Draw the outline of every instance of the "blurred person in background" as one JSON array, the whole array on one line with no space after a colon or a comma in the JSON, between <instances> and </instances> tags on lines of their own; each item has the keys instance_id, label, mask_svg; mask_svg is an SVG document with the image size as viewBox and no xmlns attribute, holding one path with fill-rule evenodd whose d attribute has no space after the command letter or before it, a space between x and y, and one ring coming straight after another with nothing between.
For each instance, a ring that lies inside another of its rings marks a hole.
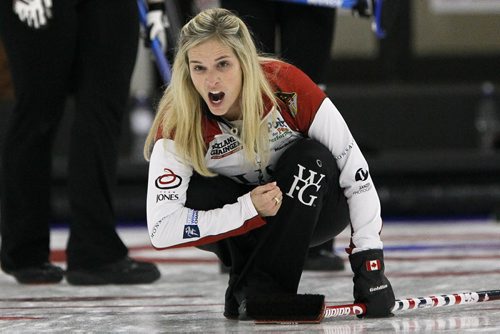
<instances>
[{"instance_id":1,"label":"blurred person in background","mask_svg":"<svg viewBox=\"0 0 500 334\"><path fill-rule=\"evenodd\" d=\"M0 257L2 270L23 284L60 283L65 273L68 283L75 285L123 284L152 283L160 277L159 269L152 263L135 261L128 256L128 250L116 232L113 204L113 189L116 179L118 152L123 116L127 109L130 79L135 64L139 32L138 8L135 0L70 0L64 1L38 0L15 0L0 2L0 30L8 58L15 91L15 103L3 145L1 183L1 246ZM66 249L67 261L66 272L50 262L51 178L53 143L69 94L74 95L76 109L69 142L68 174L67 181L71 213L69 238ZM163 2L150 1L149 22L152 32L159 37L162 33Z\"/></svg>"}]
</instances>

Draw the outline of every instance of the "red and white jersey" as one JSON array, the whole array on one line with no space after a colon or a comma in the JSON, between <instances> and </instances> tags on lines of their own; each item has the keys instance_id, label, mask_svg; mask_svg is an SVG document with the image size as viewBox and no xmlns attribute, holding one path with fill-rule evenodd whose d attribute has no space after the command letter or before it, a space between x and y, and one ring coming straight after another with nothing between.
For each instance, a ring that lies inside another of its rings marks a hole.
<instances>
[{"instance_id":1,"label":"red and white jersey","mask_svg":"<svg viewBox=\"0 0 500 334\"><path fill-rule=\"evenodd\" d=\"M382 226L379 198L370 176L367 163L340 113L330 99L301 71L292 65L277 61L262 64L262 66L279 100L279 109L269 107L265 116L268 123L270 150L270 157L266 166L247 162L244 157L244 151L237 133L231 125L206 116L203 121L204 137L208 148L205 157L206 164L211 171L231 178L238 182L257 185L270 181L269 172L289 144L302 137L310 137L320 142L330 150L340 170L340 184L348 201L352 230L351 247L353 252L383 247L379 236ZM191 165L185 163L178 153L173 140L160 137L154 145L150 161L147 200L147 224L153 246L159 248L193 246L209 243L228 237L242 234L267 223L257 213L248 193L238 198L236 202L217 209L202 211L185 207L186 195L193 169ZM291 192L287 189L281 189L284 195Z\"/></svg>"}]
</instances>

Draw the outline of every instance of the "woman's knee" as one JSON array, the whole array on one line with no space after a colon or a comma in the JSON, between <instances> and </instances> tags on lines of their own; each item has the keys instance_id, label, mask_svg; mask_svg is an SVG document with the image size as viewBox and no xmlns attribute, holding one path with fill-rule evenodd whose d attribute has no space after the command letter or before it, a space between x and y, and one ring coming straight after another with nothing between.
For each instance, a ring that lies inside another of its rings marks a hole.
<instances>
[{"instance_id":1,"label":"woman's knee","mask_svg":"<svg viewBox=\"0 0 500 334\"><path fill-rule=\"evenodd\" d=\"M310 246L315 246L334 238L347 228L350 223L349 211L347 201L343 194L339 194L339 197L331 196L325 204L318 220L311 238Z\"/></svg>"},{"instance_id":2,"label":"woman's knee","mask_svg":"<svg viewBox=\"0 0 500 334\"><path fill-rule=\"evenodd\" d=\"M306 138L294 143L279 159L274 172L274 177L280 187L284 193L291 197L295 194L299 195L305 192L322 193L328 193L331 188L338 187L339 171L332 153L322 144L314 140Z\"/></svg>"},{"instance_id":3,"label":"woman's knee","mask_svg":"<svg viewBox=\"0 0 500 334\"><path fill-rule=\"evenodd\" d=\"M310 138L303 138L295 143L283 153L282 157L278 161L276 170L278 170L287 166L293 166L297 164L309 169L315 169L319 168L332 174L332 171L335 175L338 169L332 153L322 143Z\"/></svg>"}]
</instances>

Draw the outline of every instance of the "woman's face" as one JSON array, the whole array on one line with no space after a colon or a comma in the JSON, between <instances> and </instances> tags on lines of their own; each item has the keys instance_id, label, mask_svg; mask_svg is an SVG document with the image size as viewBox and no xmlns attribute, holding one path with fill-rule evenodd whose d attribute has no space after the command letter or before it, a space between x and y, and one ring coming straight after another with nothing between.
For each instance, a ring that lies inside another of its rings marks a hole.
<instances>
[{"instance_id":1,"label":"woman's face","mask_svg":"<svg viewBox=\"0 0 500 334\"><path fill-rule=\"evenodd\" d=\"M242 74L239 60L231 49L215 39L211 39L192 48L188 52L188 56L191 79L196 89L208 106L211 113L217 116L222 116L230 121L240 119L241 117L240 102L240 94L242 86Z\"/></svg>"}]
</instances>

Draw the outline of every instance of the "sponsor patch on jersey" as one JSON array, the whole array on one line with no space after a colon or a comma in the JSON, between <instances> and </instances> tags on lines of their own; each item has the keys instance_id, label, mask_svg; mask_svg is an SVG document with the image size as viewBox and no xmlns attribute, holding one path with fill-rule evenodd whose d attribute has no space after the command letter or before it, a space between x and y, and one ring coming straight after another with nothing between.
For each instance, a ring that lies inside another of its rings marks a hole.
<instances>
[{"instance_id":1,"label":"sponsor patch on jersey","mask_svg":"<svg viewBox=\"0 0 500 334\"><path fill-rule=\"evenodd\" d=\"M269 115L268 127L270 135L270 139L269 140L272 146L275 143L280 143L285 139L293 136L293 131L289 127L281 115L278 114L274 120Z\"/></svg>"},{"instance_id":2,"label":"sponsor patch on jersey","mask_svg":"<svg viewBox=\"0 0 500 334\"><path fill-rule=\"evenodd\" d=\"M184 228L183 239L195 238L199 238L200 236L199 227L196 225L185 225Z\"/></svg>"},{"instance_id":3,"label":"sponsor patch on jersey","mask_svg":"<svg viewBox=\"0 0 500 334\"><path fill-rule=\"evenodd\" d=\"M370 182L364 184L360 186L359 186L358 190L354 191L353 194L354 195L358 195L366 192L370 190L371 190L372 186Z\"/></svg>"},{"instance_id":4,"label":"sponsor patch on jersey","mask_svg":"<svg viewBox=\"0 0 500 334\"><path fill-rule=\"evenodd\" d=\"M198 223L198 212L197 210L189 209L186 223L183 230L183 239L198 238L200 237L200 233Z\"/></svg>"},{"instance_id":5,"label":"sponsor patch on jersey","mask_svg":"<svg viewBox=\"0 0 500 334\"><path fill-rule=\"evenodd\" d=\"M280 100L284 102L287 106L291 115L294 117L296 116L298 110L297 97L297 93L295 92L277 92L276 95Z\"/></svg>"},{"instance_id":6,"label":"sponsor patch on jersey","mask_svg":"<svg viewBox=\"0 0 500 334\"><path fill-rule=\"evenodd\" d=\"M221 159L234 153L240 151L243 147L237 139L233 136L222 137L224 139L211 142L209 149L211 159Z\"/></svg>"},{"instance_id":7,"label":"sponsor patch on jersey","mask_svg":"<svg viewBox=\"0 0 500 334\"><path fill-rule=\"evenodd\" d=\"M346 157L348 153L354 146L354 141L353 141L346 147L344 149L341 153L335 156L336 161L337 160L340 160Z\"/></svg>"},{"instance_id":8,"label":"sponsor patch on jersey","mask_svg":"<svg viewBox=\"0 0 500 334\"><path fill-rule=\"evenodd\" d=\"M167 218L168 217L163 217L158 221L157 221L151 230L151 234L150 235L151 239L153 239L158 231L161 224L163 224Z\"/></svg>"},{"instance_id":9,"label":"sponsor patch on jersey","mask_svg":"<svg viewBox=\"0 0 500 334\"><path fill-rule=\"evenodd\" d=\"M179 187L182 183L182 178L174 173L171 169L167 168L163 168L165 173L157 177L155 181L155 186L159 189L165 190L168 189L173 189Z\"/></svg>"},{"instance_id":10,"label":"sponsor patch on jersey","mask_svg":"<svg viewBox=\"0 0 500 334\"><path fill-rule=\"evenodd\" d=\"M364 181L368 179L369 174L368 170L362 169L364 168L360 168L356 171L355 176L355 180L358 181Z\"/></svg>"}]
</instances>

